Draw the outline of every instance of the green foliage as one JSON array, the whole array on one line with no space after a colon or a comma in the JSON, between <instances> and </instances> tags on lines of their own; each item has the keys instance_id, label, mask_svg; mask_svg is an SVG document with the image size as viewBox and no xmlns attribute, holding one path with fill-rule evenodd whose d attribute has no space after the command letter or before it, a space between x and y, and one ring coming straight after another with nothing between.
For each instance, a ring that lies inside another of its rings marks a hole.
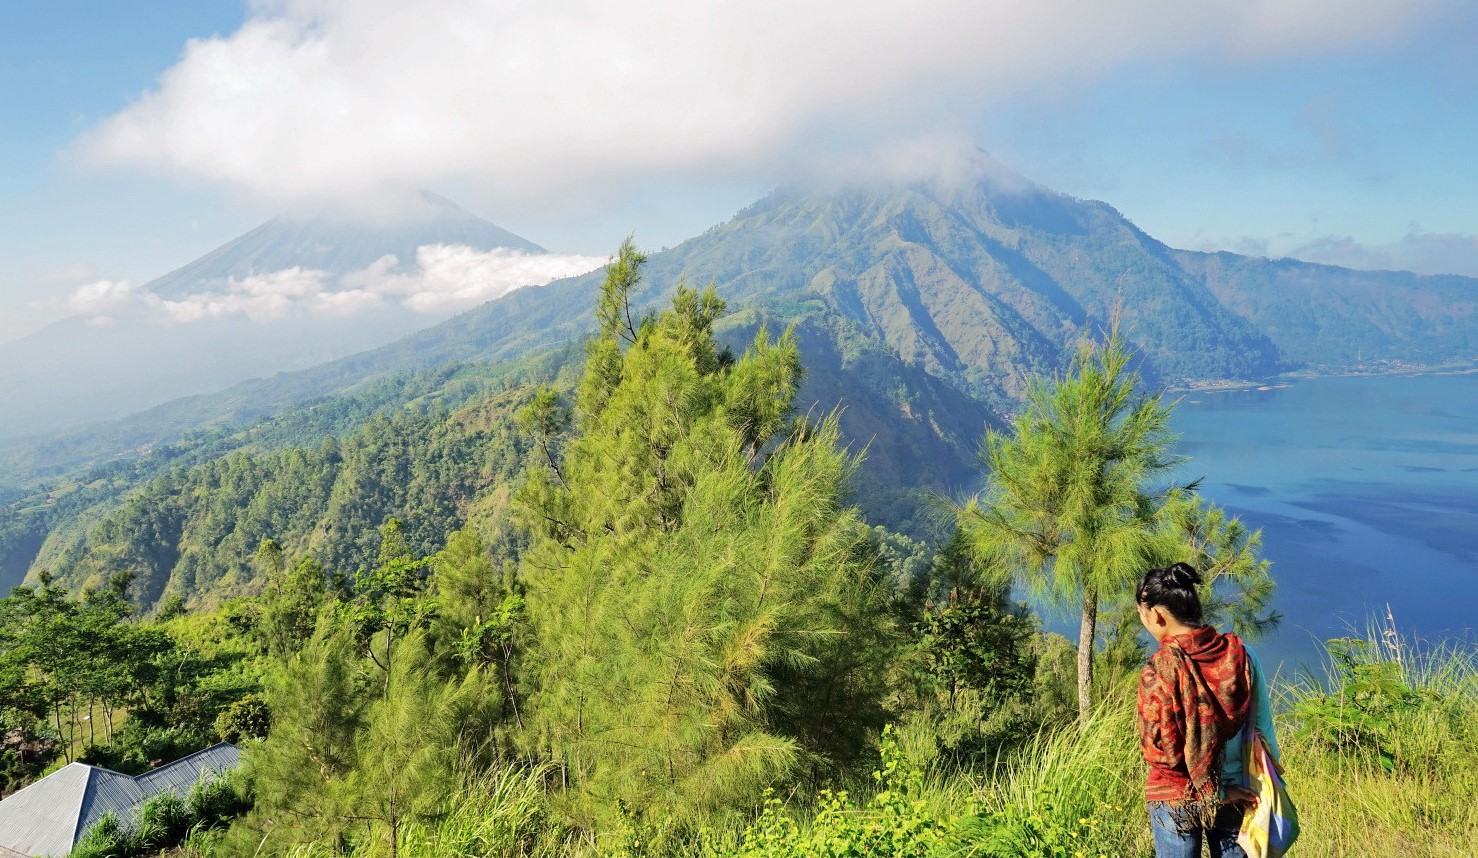
<instances>
[{"instance_id":1,"label":"green foliage","mask_svg":"<svg viewBox=\"0 0 1478 858\"><path fill-rule=\"evenodd\" d=\"M218 715L215 724L216 735L224 742L239 744L248 740L263 739L268 735L271 723L271 712L264 696L260 694L251 694L231 704Z\"/></svg>"},{"instance_id":2,"label":"green foliage","mask_svg":"<svg viewBox=\"0 0 1478 858\"><path fill-rule=\"evenodd\" d=\"M87 746L78 761L133 775L141 774L160 765L188 755L213 743L215 737L188 727L150 725L139 719L130 719L113 732L111 739L105 743Z\"/></svg>"},{"instance_id":3,"label":"green foliage","mask_svg":"<svg viewBox=\"0 0 1478 858\"><path fill-rule=\"evenodd\" d=\"M336 814L331 788L349 778L357 761L356 739L362 729L368 704L365 679L357 673L356 646L351 636L338 631L327 612L316 635L283 669L269 686L269 701L275 718L265 743L247 750L243 768L257 798L255 817L271 818L273 834L290 842L335 836L347 826Z\"/></svg>"},{"instance_id":4,"label":"green foliage","mask_svg":"<svg viewBox=\"0 0 1478 858\"><path fill-rule=\"evenodd\" d=\"M1469 852L1478 832L1478 806L1470 799L1478 790L1478 652L1470 646L1424 647L1402 638L1389 625L1356 643L1348 640L1331 642L1345 664L1334 668L1328 681L1304 680L1281 690L1289 716L1279 722L1280 751L1304 827L1299 853L1316 858L1397 854L1460 855Z\"/></svg>"},{"instance_id":5,"label":"green foliage","mask_svg":"<svg viewBox=\"0 0 1478 858\"><path fill-rule=\"evenodd\" d=\"M332 591L328 577L321 565L309 557L304 557L288 569L275 540L265 540L257 551L266 581L266 587L260 597L252 602L257 614L252 629L264 652L274 660L284 660L299 650L313 634L318 616L330 598Z\"/></svg>"},{"instance_id":6,"label":"green foliage","mask_svg":"<svg viewBox=\"0 0 1478 858\"><path fill-rule=\"evenodd\" d=\"M1261 557L1261 531L1250 531L1234 516L1188 491L1178 491L1171 494L1161 512L1161 538L1165 543L1159 550L1163 562L1187 562L1202 573L1203 581L1199 593L1205 620L1219 628L1231 628L1244 638L1254 638L1276 627L1282 616L1270 607L1276 585L1270 573L1272 562Z\"/></svg>"},{"instance_id":7,"label":"green foliage","mask_svg":"<svg viewBox=\"0 0 1478 858\"><path fill-rule=\"evenodd\" d=\"M481 580L481 572L491 569L477 535L465 530L436 558L417 557L405 540L405 528L395 519L382 528L377 566L359 572L349 593L329 593L319 608L315 633L289 660L269 689L272 724L265 741L248 749L246 769L259 802L235 838L255 836L272 843L278 853L325 836L371 848L396 843L410 826L431 824L451 811L460 766L485 763L498 719L495 684L483 665L464 662L458 645L474 631L461 624L476 615L475 597L493 583ZM445 592L435 592L430 582L437 569L447 572ZM438 655L436 640L447 644Z\"/></svg>"},{"instance_id":8,"label":"green foliage","mask_svg":"<svg viewBox=\"0 0 1478 858\"><path fill-rule=\"evenodd\" d=\"M1023 691L1030 682L1033 666L1027 652L1036 628L1022 606L1009 604L1003 589L978 586L982 577L972 562L967 546L958 533L935 557L929 575L935 589L945 592L942 601L925 604L916 633L916 647L923 657L923 669L934 692L952 702L962 690L974 690L999 701Z\"/></svg>"},{"instance_id":9,"label":"green foliage","mask_svg":"<svg viewBox=\"0 0 1478 858\"><path fill-rule=\"evenodd\" d=\"M800 379L799 357L789 334L773 342L762 332L737 362L717 346L711 329L723 306L713 294L679 287L670 310L642 318L628 308L641 258L628 243L601 291L603 334L591 343L575 409L576 431L556 464L534 472L518 497L518 510L534 538L520 565L534 645L528 664L533 748L558 764L574 817L589 822L623 806L638 814L677 815L740 803L759 786L792 776L825 759L844 763L864 747L868 729L880 723L880 659L887 657L890 631L864 524L842 501L855 462L838 451L835 419L781 431Z\"/></svg>"},{"instance_id":10,"label":"green foliage","mask_svg":"<svg viewBox=\"0 0 1478 858\"><path fill-rule=\"evenodd\" d=\"M520 693L516 690L518 658L528 645L528 619L521 584L515 580L515 565L507 560L498 566L476 531L465 528L452 536L446 547L432 559L437 608L430 622L430 635L441 658L451 657L451 664L444 669L450 674L480 671L497 693L496 721L523 727L519 709Z\"/></svg>"},{"instance_id":11,"label":"green foliage","mask_svg":"<svg viewBox=\"0 0 1478 858\"><path fill-rule=\"evenodd\" d=\"M39 588L21 587L0 602L0 684L7 693L0 698L0 719L24 735L36 736L43 723L66 760L77 758L134 774L211 744L211 727L220 710L257 688L256 675L240 667L238 655L201 653L171 633L171 625L134 621L125 597L130 578L119 574L105 588L87 591L75 600L44 575Z\"/></svg>"},{"instance_id":12,"label":"green foliage","mask_svg":"<svg viewBox=\"0 0 1478 858\"><path fill-rule=\"evenodd\" d=\"M456 796L458 756L467 743L475 746L482 737L462 735L464 730L475 730L479 719L466 717L480 691L475 677L465 683L447 682L424 668L428 658L423 632L415 632L392 646L388 629L382 656L384 671L371 677L362 729L354 736L354 761L343 781L330 784L342 818L371 823L369 837L379 832L386 842L398 842L403 828L411 822L435 820L446 813Z\"/></svg>"},{"instance_id":13,"label":"green foliage","mask_svg":"<svg viewBox=\"0 0 1478 858\"><path fill-rule=\"evenodd\" d=\"M982 789L982 808L960 824L963 835L974 845L975 854L1005 858L1141 854L1135 843L1147 840L1148 824L1143 814L1142 773L1135 742L1134 708L1128 695L1119 694L1102 703L1076 728L1048 728L1015 752Z\"/></svg>"},{"instance_id":14,"label":"green foliage","mask_svg":"<svg viewBox=\"0 0 1478 858\"><path fill-rule=\"evenodd\" d=\"M175 595L194 605L215 604L227 597L253 594L267 587L297 586L281 580L308 573L285 562L288 556L339 573L375 566L379 528L392 518L402 520L406 545L422 556L439 548L449 533L464 524L519 468L527 444L510 418L525 403L527 391L495 392L454 412L435 402L369 417L351 434L280 452L235 452L160 474L53 533L33 563L75 586L99 585L121 570L137 575L129 594L133 603L146 610ZM287 637L301 641L312 624L310 611L305 625L302 612L281 619L295 629ZM276 546L263 555L257 552L263 545Z\"/></svg>"},{"instance_id":15,"label":"green foliage","mask_svg":"<svg viewBox=\"0 0 1478 858\"><path fill-rule=\"evenodd\" d=\"M949 823L925 798L927 792L923 771L906 767L891 732L885 729L881 751L881 767L871 774L876 787L870 798L861 802L846 791L821 790L812 816L802 825L786 812L783 803L769 791L758 819L745 830L734 858L925 858L958 853L960 844L950 836Z\"/></svg>"},{"instance_id":16,"label":"green foliage","mask_svg":"<svg viewBox=\"0 0 1478 858\"><path fill-rule=\"evenodd\" d=\"M155 853L220 826L243 811L245 805L231 778L206 778L196 783L188 794L183 797L171 792L162 793L148 799L137 808L130 819L124 821L110 814L103 817L80 839L70 854L70 858L129 858Z\"/></svg>"},{"instance_id":17,"label":"green foliage","mask_svg":"<svg viewBox=\"0 0 1478 858\"><path fill-rule=\"evenodd\" d=\"M961 534L993 583L1013 582L1054 603L1082 608L1078 650L1078 706L1080 719L1088 719L1094 695L1094 669L1100 610L1106 605L1125 609L1109 623L1116 633L1107 662L1122 669L1138 661L1137 631L1126 610L1134 586L1147 568L1186 559L1205 573L1204 597L1212 619L1224 617L1245 633L1256 633L1278 622L1268 610L1273 588L1268 562L1257 557L1261 533L1247 531L1238 520L1193 495L1193 488L1163 483L1181 459L1172 452L1171 407L1161 396L1143 393L1128 347L1115 326L1101 345L1083 344L1064 377L1032 385L1026 409L1015 420L1012 433L989 432L981 457L988 473L986 490L957 512Z\"/></svg>"},{"instance_id":18,"label":"green foliage","mask_svg":"<svg viewBox=\"0 0 1478 858\"><path fill-rule=\"evenodd\" d=\"M1414 688L1409 684L1405 667L1399 660L1382 658L1379 652L1371 653L1378 645L1359 638L1338 638L1327 641L1326 648L1331 658L1330 690L1323 693L1312 693L1302 697L1294 708L1293 715L1300 725L1300 738L1345 753L1373 756L1387 771L1412 761L1399 758L1400 733L1422 709L1440 705L1441 701L1432 690Z\"/></svg>"},{"instance_id":19,"label":"green foliage","mask_svg":"<svg viewBox=\"0 0 1478 858\"><path fill-rule=\"evenodd\" d=\"M1086 720L1091 709L1092 659L1099 605L1128 591L1154 557L1154 536L1166 489L1156 484L1179 460L1171 454L1170 410L1160 397L1142 394L1127 347L1115 329L1101 346L1083 344L1066 375L1050 383L1035 383L1026 409L1015 420L1012 434L989 432L981 457L987 471L987 489L958 512L961 534L992 580L1002 583L1013 581L1056 603L1081 605L1082 627L1079 643L1079 715Z\"/></svg>"},{"instance_id":20,"label":"green foliage","mask_svg":"<svg viewBox=\"0 0 1478 858\"><path fill-rule=\"evenodd\" d=\"M537 855L553 857L564 853L553 847L559 840L547 817L544 798L545 770L508 767L457 783L458 802L445 815L433 821L411 821L402 828L393 853L404 858L443 858L447 856L506 856L514 858ZM333 856L364 858L386 854L386 848L377 840L362 842L345 849L336 848L330 841L321 840L296 846L285 853L293 858L329 858ZM254 841L246 850L258 847Z\"/></svg>"}]
</instances>

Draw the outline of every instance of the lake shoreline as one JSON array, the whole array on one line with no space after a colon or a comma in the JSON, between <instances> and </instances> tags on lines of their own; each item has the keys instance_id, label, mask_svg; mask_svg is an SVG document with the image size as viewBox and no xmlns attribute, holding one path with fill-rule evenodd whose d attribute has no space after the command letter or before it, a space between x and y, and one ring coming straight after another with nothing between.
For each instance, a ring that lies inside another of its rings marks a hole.
<instances>
[{"instance_id":1,"label":"lake shoreline","mask_svg":"<svg viewBox=\"0 0 1478 858\"><path fill-rule=\"evenodd\" d=\"M1395 376L1445 376L1478 374L1478 359L1434 364L1395 363L1385 366L1359 367L1336 371L1295 370L1260 379L1204 379L1166 387L1165 392L1178 394L1265 391L1288 388L1297 382L1333 378L1387 378Z\"/></svg>"},{"instance_id":2,"label":"lake shoreline","mask_svg":"<svg viewBox=\"0 0 1478 858\"><path fill-rule=\"evenodd\" d=\"M1449 364L1377 374L1368 372L1284 378L1287 388L1229 396L1186 395L1172 418L1189 475L1203 478L1199 493L1261 536L1260 556L1272 562L1277 589L1272 606L1284 614L1284 625L1261 641L1268 661L1318 670L1324 657L1323 640L1363 633L1371 617L1395 615L1401 635L1433 643L1469 647L1478 642L1478 626L1470 606L1478 596L1478 399L1475 395L1478 368Z\"/></svg>"}]
</instances>

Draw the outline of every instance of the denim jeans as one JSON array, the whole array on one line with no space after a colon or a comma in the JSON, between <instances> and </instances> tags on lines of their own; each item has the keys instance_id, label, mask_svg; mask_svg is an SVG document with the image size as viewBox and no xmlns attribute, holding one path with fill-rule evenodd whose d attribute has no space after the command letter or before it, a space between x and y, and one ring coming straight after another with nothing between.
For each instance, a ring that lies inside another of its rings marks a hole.
<instances>
[{"instance_id":1,"label":"denim jeans","mask_svg":"<svg viewBox=\"0 0 1478 858\"><path fill-rule=\"evenodd\" d=\"M1166 802L1149 802L1148 807L1156 858L1199 858L1203 839L1207 844L1211 858L1247 858L1245 851L1236 843L1243 812L1234 807L1224 807L1218 813L1211 828L1194 827L1186 831L1178 830L1176 811Z\"/></svg>"}]
</instances>

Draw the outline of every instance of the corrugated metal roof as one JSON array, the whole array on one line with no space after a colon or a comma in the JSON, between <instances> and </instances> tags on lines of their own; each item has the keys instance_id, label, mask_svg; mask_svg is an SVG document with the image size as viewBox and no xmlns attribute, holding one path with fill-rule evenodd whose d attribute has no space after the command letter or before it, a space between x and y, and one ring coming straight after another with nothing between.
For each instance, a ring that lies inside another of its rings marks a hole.
<instances>
[{"instance_id":1,"label":"corrugated metal roof","mask_svg":"<svg viewBox=\"0 0 1478 858\"><path fill-rule=\"evenodd\" d=\"M169 791L182 795L187 794L205 775L220 776L234 769L240 763L241 750L230 743L220 743L139 776L136 781L147 797Z\"/></svg>"},{"instance_id":2,"label":"corrugated metal roof","mask_svg":"<svg viewBox=\"0 0 1478 858\"><path fill-rule=\"evenodd\" d=\"M135 778L105 769L93 768L87 789L83 797L72 841L74 845L104 814L111 813L121 821L127 821L135 807L148 797L140 788Z\"/></svg>"},{"instance_id":3,"label":"corrugated metal roof","mask_svg":"<svg viewBox=\"0 0 1478 858\"><path fill-rule=\"evenodd\" d=\"M242 752L233 745L222 743L168 764L136 778L102 768L73 763L0 801L0 858L64 858L82 835L107 812L127 821L139 805L148 798L168 791L183 796L208 774L218 777L237 766Z\"/></svg>"},{"instance_id":4,"label":"corrugated metal roof","mask_svg":"<svg viewBox=\"0 0 1478 858\"><path fill-rule=\"evenodd\" d=\"M83 797L94 768L80 763L72 763L0 801L0 846L25 856L66 856L72 848Z\"/></svg>"}]
</instances>

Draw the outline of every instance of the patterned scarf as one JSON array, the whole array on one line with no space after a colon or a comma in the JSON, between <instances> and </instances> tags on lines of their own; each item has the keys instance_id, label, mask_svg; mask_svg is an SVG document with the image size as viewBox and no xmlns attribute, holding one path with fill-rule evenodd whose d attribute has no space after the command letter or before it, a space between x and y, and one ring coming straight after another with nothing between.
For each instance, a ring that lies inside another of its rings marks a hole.
<instances>
[{"instance_id":1,"label":"patterned scarf","mask_svg":"<svg viewBox=\"0 0 1478 858\"><path fill-rule=\"evenodd\" d=\"M1249 666L1241 640L1234 634L1218 634L1211 626L1205 626L1186 634L1166 638L1141 673L1138 701L1142 753L1150 768L1146 784L1146 798L1193 810L1196 821L1209 820L1220 804L1220 758L1223 745L1245 724L1251 701Z\"/></svg>"}]
</instances>

